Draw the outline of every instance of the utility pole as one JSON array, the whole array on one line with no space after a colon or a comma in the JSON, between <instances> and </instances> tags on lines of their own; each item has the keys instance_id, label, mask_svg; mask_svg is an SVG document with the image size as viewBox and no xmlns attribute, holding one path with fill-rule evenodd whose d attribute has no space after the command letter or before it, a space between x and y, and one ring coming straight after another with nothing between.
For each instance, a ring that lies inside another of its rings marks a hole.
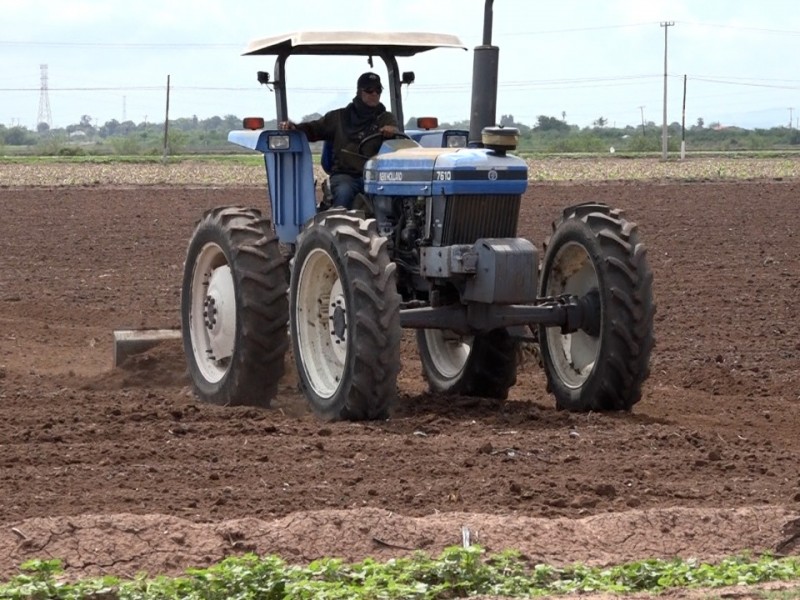
<instances>
[{"instance_id":1,"label":"utility pole","mask_svg":"<svg viewBox=\"0 0 800 600\"><path fill-rule=\"evenodd\" d=\"M168 153L168 130L169 112L170 90L170 75L167 76L166 99L165 121L164 124L164 144L162 161L166 164Z\"/></svg>"},{"instance_id":2,"label":"utility pole","mask_svg":"<svg viewBox=\"0 0 800 600\"><path fill-rule=\"evenodd\" d=\"M668 140L667 117L667 36L668 28L675 25L674 21L669 21L667 22L661 22L660 26L664 28L665 33L664 40L664 73L663 96L663 113L662 136L662 159L667 160Z\"/></svg>"},{"instance_id":3,"label":"utility pole","mask_svg":"<svg viewBox=\"0 0 800 600\"><path fill-rule=\"evenodd\" d=\"M643 136L647 135L646 134L645 123L644 117L643 110L646 106L639 106L641 115L642 128Z\"/></svg>"},{"instance_id":4,"label":"utility pole","mask_svg":"<svg viewBox=\"0 0 800 600\"><path fill-rule=\"evenodd\" d=\"M52 117L49 99L48 88L48 64L40 64L40 78L41 82L40 89L40 94L39 107L37 119L37 130L40 123L44 123L51 127L52 125Z\"/></svg>"},{"instance_id":5,"label":"utility pole","mask_svg":"<svg viewBox=\"0 0 800 600\"><path fill-rule=\"evenodd\" d=\"M789 112L789 129L793 128L792 127L793 118L792 117L793 111L793 107L790 107L788 108Z\"/></svg>"},{"instance_id":6,"label":"utility pole","mask_svg":"<svg viewBox=\"0 0 800 600\"><path fill-rule=\"evenodd\" d=\"M683 90L682 114L681 131L681 140L680 157L682 161L685 157L685 132L686 128L685 126L686 104L687 76L688 75L684 75Z\"/></svg>"}]
</instances>

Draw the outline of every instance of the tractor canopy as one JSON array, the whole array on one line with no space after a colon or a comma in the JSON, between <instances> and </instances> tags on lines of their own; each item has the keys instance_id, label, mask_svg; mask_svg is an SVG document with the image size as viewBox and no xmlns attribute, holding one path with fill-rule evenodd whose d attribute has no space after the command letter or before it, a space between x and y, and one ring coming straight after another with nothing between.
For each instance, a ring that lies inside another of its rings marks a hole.
<instances>
[{"instance_id":1,"label":"tractor canopy","mask_svg":"<svg viewBox=\"0 0 800 600\"><path fill-rule=\"evenodd\" d=\"M285 64L288 57L294 55L339 56L367 56L371 62L373 57L380 58L386 66L388 78L387 85L391 110L401 127L404 122L402 107L401 85L413 83L414 73L400 73L396 57L408 57L437 48L451 48L467 50L458 37L450 34L403 32L351 32L297 32L256 40L249 43L243 55L272 55L277 56L272 76L266 73L259 73L259 82L274 86L278 121L288 120L288 108Z\"/></svg>"}]
</instances>

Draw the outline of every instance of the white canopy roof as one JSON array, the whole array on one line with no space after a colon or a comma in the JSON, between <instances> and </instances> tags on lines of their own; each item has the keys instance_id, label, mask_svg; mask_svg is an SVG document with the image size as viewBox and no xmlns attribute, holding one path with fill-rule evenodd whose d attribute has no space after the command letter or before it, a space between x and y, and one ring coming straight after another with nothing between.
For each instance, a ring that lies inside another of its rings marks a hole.
<instances>
[{"instance_id":1,"label":"white canopy roof","mask_svg":"<svg viewBox=\"0 0 800 600\"><path fill-rule=\"evenodd\" d=\"M244 55L277 55L281 54L332 55L377 55L384 53L396 56L410 56L436 48L454 48L467 49L457 36L447 34L425 33L343 32L296 32L252 41L246 48Z\"/></svg>"}]
</instances>

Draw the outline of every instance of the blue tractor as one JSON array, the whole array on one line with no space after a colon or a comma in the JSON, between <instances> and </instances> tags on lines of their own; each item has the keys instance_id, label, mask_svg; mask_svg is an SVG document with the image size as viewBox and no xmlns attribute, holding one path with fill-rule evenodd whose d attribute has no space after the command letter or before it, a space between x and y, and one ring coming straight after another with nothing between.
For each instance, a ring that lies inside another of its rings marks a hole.
<instances>
[{"instance_id":1,"label":"blue tractor","mask_svg":"<svg viewBox=\"0 0 800 600\"><path fill-rule=\"evenodd\" d=\"M585 203L566 208L554 224L541 261L534 243L516 235L521 200L528 183L527 161L511 154L518 142L518 130L494 126L497 80L497 48L491 45L491 0L487 0L484 44L475 49L470 131L432 129L429 123L385 142L365 167L360 210L328 209L320 202L309 143L302 132L265 129L262 121L245 120L245 129L230 132L229 141L264 154L271 214L249 207L218 207L207 212L195 229L187 252L181 302L183 342L194 390L202 400L219 404L270 405L285 369L284 357L291 346L301 389L313 409L325 419L386 419L396 399L402 328L414 328L423 372L432 393L505 399L516 380L520 343L534 343L558 408L575 411L628 410L640 399L654 342L652 276L635 224L604 203ZM274 87L278 121L288 120L285 68L288 57L299 55L352 55L381 58L386 66L391 109L403 124L401 87L414 81L414 74L399 72L397 59L439 48L465 48L455 36L434 34L347 33L295 33L253 42L245 54L277 56L273 76L259 72L259 80Z\"/></svg>"}]
</instances>

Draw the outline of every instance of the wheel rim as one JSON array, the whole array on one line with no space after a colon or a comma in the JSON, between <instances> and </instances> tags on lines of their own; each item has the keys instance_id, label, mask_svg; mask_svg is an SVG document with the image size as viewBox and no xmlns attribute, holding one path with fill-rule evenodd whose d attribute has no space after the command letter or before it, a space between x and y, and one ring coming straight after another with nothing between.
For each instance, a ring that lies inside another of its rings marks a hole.
<instances>
[{"instance_id":1,"label":"wheel rim","mask_svg":"<svg viewBox=\"0 0 800 600\"><path fill-rule=\"evenodd\" d=\"M426 329L424 335L431 362L441 376L446 379L455 379L463 370L471 353L474 336L462 336L450 330Z\"/></svg>"},{"instance_id":2,"label":"wheel rim","mask_svg":"<svg viewBox=\"0 0 800 600\"><path fill-rule=\"evenodd\" d=\"M334 263L325 251L314 248L307 257L298 276L295 316L297 343L301 361L309 383L315 394L323 398L330 398L337 390L344 374L349 342L348 337L347 304L341 279Z\"/></svg>"},{"instance_id":3,"label":"wheel rim","mask_svg":"<svg viewBox=\"0 0 800 600\"><path fill-rule=\"evenodd\" d=\"M206 380L211 383L219 382L228 371L235 344L236 326L236 306L234 282L230 266L222 248L216 244L209 243L202 248L195 263L191 286L191 300L189 326L193 352L196 365Z\"/></svg>"},{"instance_id":4,"label":"wheel rim","mask_svg":"<svg viewBox=\"0 0 800 600\"><path fill-rule=\"evenodd\" d=\"M591 374L600 351L601 336L592 336L582 330L569 334L564 334L556 327L547 327L545 335L553 366L559 378L566 386L576 389L582 386ZM592 291L599 291L599 281L592 259L581 244L569 243L561 247L552 262L545 296L557 296L563 294L571 294L581 297Z\"/></svg>"}]
</instances>

